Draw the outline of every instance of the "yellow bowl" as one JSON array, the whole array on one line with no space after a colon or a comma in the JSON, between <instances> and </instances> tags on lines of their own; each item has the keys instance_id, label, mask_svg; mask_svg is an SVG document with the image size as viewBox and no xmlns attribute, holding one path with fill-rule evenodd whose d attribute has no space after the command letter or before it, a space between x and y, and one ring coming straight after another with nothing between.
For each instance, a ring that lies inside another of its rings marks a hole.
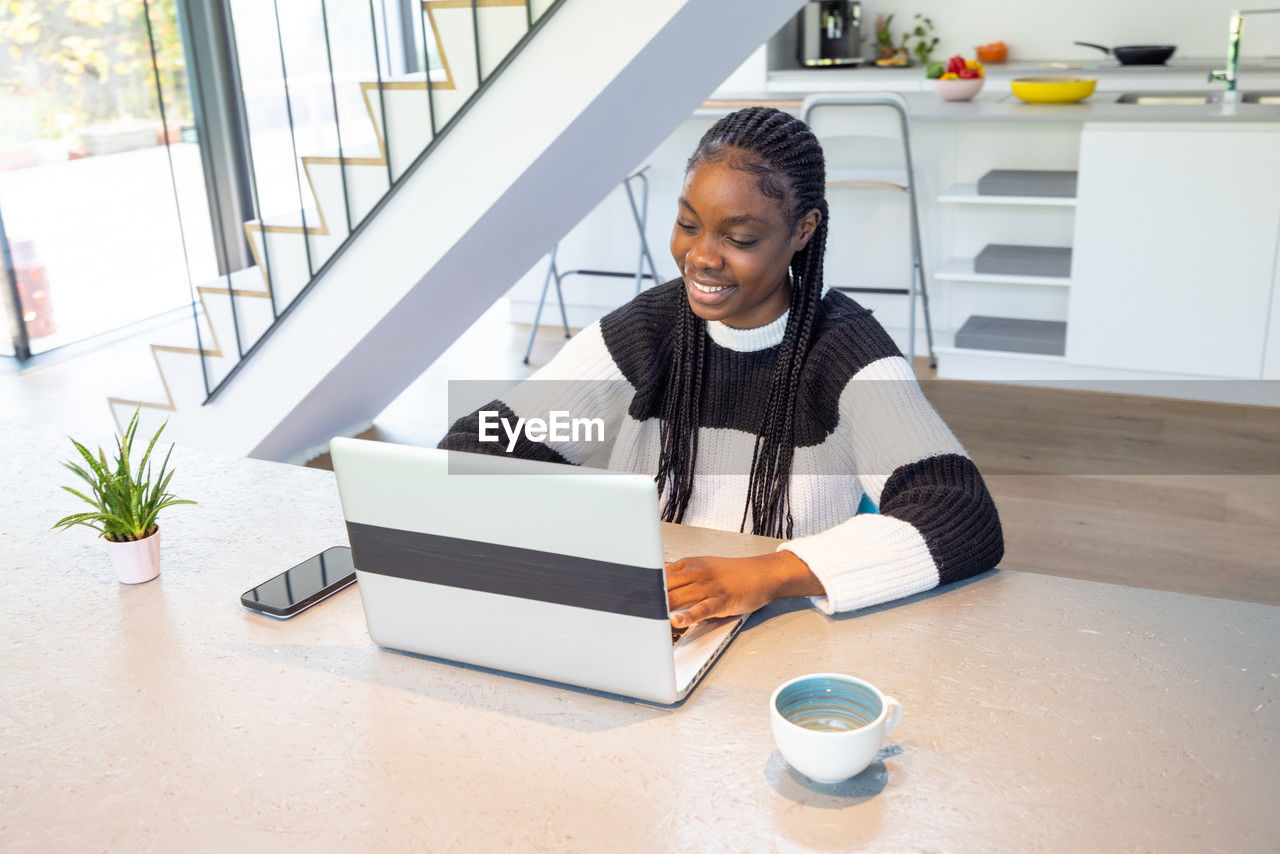
<instances>
[{"instance_id":1,"label":"yellow bowl","mask_svg":"<svg viewBox=\"0 0 1280 854\"><path fill-rule=\"evenodd\" d=\"M1094 91L1097 82L1096 78L1068 77L1030 77L1012 79L1011 84L1013 94L1024 102L1043 104L1055 104L1074 103L1090 96Z\"/></svg>"}]
</instances>

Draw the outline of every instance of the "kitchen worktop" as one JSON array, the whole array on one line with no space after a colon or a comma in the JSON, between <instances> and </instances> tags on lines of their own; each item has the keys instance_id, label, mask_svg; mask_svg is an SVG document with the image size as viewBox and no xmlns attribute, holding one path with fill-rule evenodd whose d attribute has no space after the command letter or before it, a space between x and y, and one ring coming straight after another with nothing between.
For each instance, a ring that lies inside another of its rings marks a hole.
<instances>
[{"instance_id":1,"label":"kitchen worktop","mask_svg":"<svg viewBox=\"0 0 1280 854\"><path fill-rule=\"evenodd\" d=\"M162 575L141 586L119 585L91 532L47 530L75 502L57 487L72 477L55 463L73 450L62 434L34 425L0 423L0 469L20 488L0 494L7 594L0 602L0 839L12 850L622 850L971 850L975 851L1262 850L1280 834L1273 796L1280 785L1280 608L1024 573L1010 567L881 607L830 619L800 600L776 603L755 617L686 703L672 710L437 660L382 651L369 640L357 589L347 589L288 622L261 618L238 605L241 590L346 537L332 472L176 450L173 489L200 502L165 514ZM770 736L766 700L785 678L812 671L850 671L901 700L906 715L868 771L837 786L815 784L786 767ZM667 526L674 551L703 553L743 546L744 535Z\"/></svg>"},{"instance_id":2,"label":"kitchen worktop","mask_svg":"<svg viewBox=\"0 0 1280 854\"><path fill-rule=\"evenodd\" d=\"M931 92L904 93L912 119L919 122L1015 121L1020 122L1261 122L1280 123L1280 105L1246 104L1212 104L1190 105L1120 104L1116 102L1117 92L1097 92L1083 101L1073 104L1027 104L1015 97L1007 87L992 79L980 94L969 102L948 102Z\"/></svg>"},{"instance_id":3,"label":"kitchen worktop","mask_svg":"<svg viewBox=\"0 0 1280 854\"><path fill-rule=\"evenodd\" d=\"M906 102L911 119L916 122L1046 122L1069 123L1100 122L1150 123L1189 122L1280 123L1280 105L1246 104L1160 105L1146 104L1140 105L1116 103L1117 91L1098 92L1083 101L1073 104L1027 104L1015 97L1004 82L990 77L981 93L969 102L952 102L944 100L931 91L900 91ZM752 103L766 104L799 113L804 96L766 91L710 99L704 103L698 112L705 115L731 111ZM815 90L804 94L827 94Z\"/></svg>"},{"instance_id":4,"label":"kitchen worktop","mask_svg":"<svg viewBox=\"0 0 1280 854\"><path fill-rule=\"evenodd\" d=\"M711 111L734 109L746 103L766 103L797 111L801 100L809 94L846 92L897 91L906 97L912 118L922 122L980 122L1154 122L1187 121L1280 122L1280 106L1253 104L1164 105L1115 103L1121 93L1197 92L1222 93L1224 85L1207 81L1209 70L1223 66L1222 58L1175 58L1164 66L1122 66L1106 57L1095 61L1066 60L1020 61L985 65L987 81L982 92L970 102L946 102L936 95L921 66L902 68L801 69L771 71L755 90L719 90L703 107ZM1026 105L1011 94L1009 80L1031 76L1092 76L1098 80L1096 92L1082 103L1067 105ZM1238 88L1242 92L1280 92L1280 57L1240 63Z\"/></svg>"},{"instance_id":5,"label":"kitchen worktop","mask_svg":"<svg viewBox=\"0 0 1280 854\"><path fill-rule=\"evenodd\" d=\"M1122 66L1113 60L1102 58L1097 61L1061 60L1013 61L984 65L989 85L998 81L1004 88L1010 78L1031 76L1090 76L1098 78L1100 91L1116 91L1185 89L1211 91L1220 91L1223 84L1208 82L1208 73L1225 65L1224 57L1175 59L1164 65ZM864 66L855 68L773 70L769 72L765 88L770 94L886 89L897 91L925 91L930 87L922 67L890 68ZM1242 91L1280 88L1280 57L1239 63L1239 85Z\"/></svg>"}]
</instances>

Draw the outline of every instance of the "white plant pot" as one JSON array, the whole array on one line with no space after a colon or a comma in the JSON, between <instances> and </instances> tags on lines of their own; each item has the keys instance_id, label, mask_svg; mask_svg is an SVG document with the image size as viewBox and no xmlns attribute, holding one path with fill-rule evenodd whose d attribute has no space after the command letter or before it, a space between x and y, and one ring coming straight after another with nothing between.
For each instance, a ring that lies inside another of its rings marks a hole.
<instances>
[{"instance_id":1,"label":"white plant pot","mask_svg":"<svg viewBox=\"0 0 1280 854\"><path fill-rule=\"evenodd\" d=\"M158 527L153 534L141 540L125 542L104 541L119 582L127 584L139 584L153 579L158 576L160 565L160 531Z\"/></svg>"}]
</instances>

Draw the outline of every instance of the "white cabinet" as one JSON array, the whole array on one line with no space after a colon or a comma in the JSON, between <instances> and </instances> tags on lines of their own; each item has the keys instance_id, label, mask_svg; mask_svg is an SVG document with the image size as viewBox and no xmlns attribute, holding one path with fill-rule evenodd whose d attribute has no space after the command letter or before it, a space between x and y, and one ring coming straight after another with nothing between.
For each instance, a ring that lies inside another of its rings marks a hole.
<instances>
[{"instance_id":1,"label":"white cabinet","mask_svg":"<svg viewBox=\"0 0 1280 854\"><path fill-rule=\"evenodd\" d=\"M1280 124L1163 124L1087 124L1082 135L1071 291L1068 312L1066 359L1077 364L1222 377L1255 378L1261 376L1280 229ZM1280 372L1280 353L1267 357L1272 376ZM1271 323L1272 341L1280 344L1275 322Z\"/></svg>"}]
</instances>

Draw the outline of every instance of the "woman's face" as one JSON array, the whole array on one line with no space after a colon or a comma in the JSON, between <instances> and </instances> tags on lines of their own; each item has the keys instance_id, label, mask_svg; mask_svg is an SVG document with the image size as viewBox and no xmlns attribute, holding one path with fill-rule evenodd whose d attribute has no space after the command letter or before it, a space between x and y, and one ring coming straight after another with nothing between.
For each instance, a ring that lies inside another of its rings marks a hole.
<instances>
[{"instance_id":1,"label":"woman's face","mask_svg":"<svg viewBox=\"0 0 1280 854\"><path fill-rule=\"evenodd\" d=\"M806 244L817 227L821 215L816 209L808 212L792 231L788 226L782 201L765 196L759 189L757 175L735 167L754 155L731 148L726 157L714 162L702 161L686 174L671 240L671 251L679 268L693 312L704 320L718 320L731 327L746 329L766 325L781 316L790 304L788 268L792 255Z\"/></svg>"}]
</instances>

